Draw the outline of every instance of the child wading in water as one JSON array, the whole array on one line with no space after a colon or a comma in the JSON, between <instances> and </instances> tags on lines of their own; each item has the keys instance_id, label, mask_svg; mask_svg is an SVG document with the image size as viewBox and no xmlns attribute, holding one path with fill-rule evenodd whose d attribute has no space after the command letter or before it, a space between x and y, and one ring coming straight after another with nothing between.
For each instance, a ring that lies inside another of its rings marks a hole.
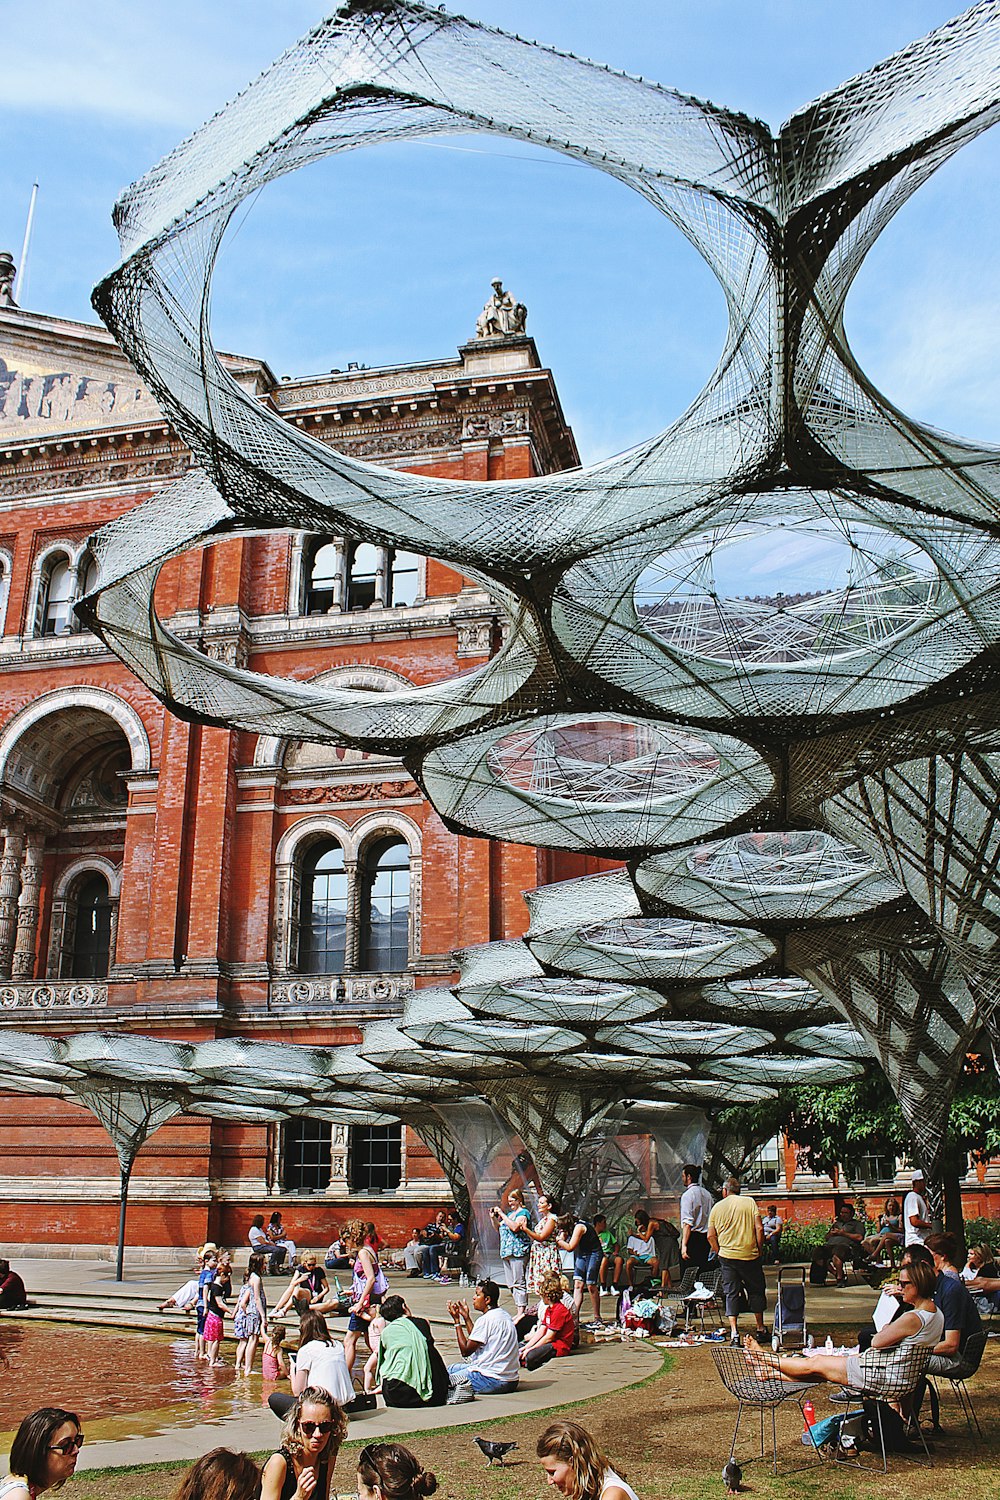
<instances>
[{"instance_id":1,"label":"child wading in water","mask_svg":"<svg viewBox=\"0 0 1000 1500\"><path fill-rule=\"evenodd\" d=\"M239 1341L235 1362L235 1372L250 1375L257 1345L266 1322L266 1300L262 1281L265 1259L264 1254L252 1254L249 1261L235 1311L233 1331Z\"/></svg>"},{"instance_id":2,"label":"child wading in water","mask_svg":"<svg viewBox=\"0 0 1000 1500\"><path fill-rule=\"evenodd\" d=\"M207 1295L208 1287L214 1280L217 1263L217 1252L214 1249L203 1251L201 1258L201 1267L198 1277L197 1322L194 1344L194 1354L196 1359L206 1358L205 1338L204 1334L207 1311Z\"/></svg>"},{"instance_id":3,"label":"child wading in water","mask_svg":"<svg viewBox=\"0 0 1000 1500\"><path fill-rule=\"evenodd\" d=\"M209 1367L221 1366L225 1362L218 1359L219 1348L223 1333L223 1320L228 1308L224 1299L216 1271L215 1275L205 1288L206 1310L204 1331L205 1353Z\"/></svg>"},{"instance_id":4,"label":"child wading in water","mask_svg":"<svg viewBox=\"0 0 1000 1500\"><path fill-rule=\"evenodd\" d=\"M275 1381L280 1378L287 1378L289 1373L288 1364L282 1345L287 1332L284 1324L275 1324L265 1335L262 1356L262 1376L265 1381Z\"/></svg>"}]
</instances>

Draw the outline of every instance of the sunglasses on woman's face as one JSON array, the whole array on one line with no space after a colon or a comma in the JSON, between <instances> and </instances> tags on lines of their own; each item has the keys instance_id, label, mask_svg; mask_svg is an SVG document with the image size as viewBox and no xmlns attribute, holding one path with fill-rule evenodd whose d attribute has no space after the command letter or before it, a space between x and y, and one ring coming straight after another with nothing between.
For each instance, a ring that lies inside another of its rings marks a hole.
<instances>
[{"instance_id":1,"label":"sunglasses on woman's face","mask_svg":"<svg viewBox=\"0 0 1000 1500\"><path fill-rule=\"evenodd\" d=\"M78 1432L75 1436L69 1437L54 1445L50 1445L49 1451L61 1453L62 1455L67 1456L72 1452L81 1448L85 1440L83 1432Z\"/></svg>"},{"instance_id":2,"label":"sunglasses on woman's face","mask_svg":"<svg viewBox=\"0 0 1000 1500\"><path fill-rule=\"evenodd\" d=\"M331 1420L317 1422L305 1421L301 1421L301 1429L306 1436L311 1436L316 1433L325 1434L329 1433L332 1429L333 1424Z\"/></svg>"}]
</instances>

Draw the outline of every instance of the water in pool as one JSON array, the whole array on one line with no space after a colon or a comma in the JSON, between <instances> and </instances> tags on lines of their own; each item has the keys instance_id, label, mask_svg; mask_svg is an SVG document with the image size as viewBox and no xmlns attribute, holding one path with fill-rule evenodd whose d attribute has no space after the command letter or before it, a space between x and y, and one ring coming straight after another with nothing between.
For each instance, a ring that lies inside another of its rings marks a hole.
<instances>
[{"instance_id":1,"label":"water in pool","mask_svg":"<svg viewBox=\"0 0 1000 1500\"><path fill-rule=\"evenodd\" d=\"M35 1322L19 1322L9 1314L0 1319L0 1445L7 1445L25 1414L44 1404L56 1404L79 1414L91 1441L151 1435L168 1428L193 1426L261 1409L273 1389L288 1389L287 1380L277 1387L263 1382L260 1374L236 1378L231 1364L213 1369L194 1359L192 1335L177 1337Z\"/></svg>"}]
</instances>

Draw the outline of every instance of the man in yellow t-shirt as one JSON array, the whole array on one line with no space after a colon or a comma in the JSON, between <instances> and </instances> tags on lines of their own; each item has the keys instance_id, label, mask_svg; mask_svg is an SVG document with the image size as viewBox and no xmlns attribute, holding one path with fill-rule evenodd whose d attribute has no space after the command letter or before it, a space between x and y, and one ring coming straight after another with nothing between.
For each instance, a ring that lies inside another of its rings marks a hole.
<instances>
[{"instance_id":1,"label":"man in yellow t-shirt","mask_svg":"<svg viewBox=\"0 0 1000 1500\"><path fill-rule=\"evenodd\" d=\"M708 1238L711 1249L720 1259L726 1311L731 1331L730 1342L739 1345L737 1325L741 1299L745 1291L749 1308L755 1315L757 1336L765 1334L763 1315L766 1307L766 1292L762 1257L764 1234L760 1212L753 1199L742 1194L738 1178L730 1177L724 1185L724 1198L713 1206L708 1221Z\"/></svg>"}]
</instances>

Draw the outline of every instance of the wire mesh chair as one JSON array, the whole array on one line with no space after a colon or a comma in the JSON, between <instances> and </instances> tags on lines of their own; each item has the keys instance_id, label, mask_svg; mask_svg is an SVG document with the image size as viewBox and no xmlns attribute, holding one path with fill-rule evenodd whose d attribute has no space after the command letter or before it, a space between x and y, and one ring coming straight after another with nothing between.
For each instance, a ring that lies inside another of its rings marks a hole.
<instances>
[{"instance_id":1,"label":"wire mesh chair","mask_svg":"<svg viewBox=\"0 0 1000 1500\"><path fill-rule=\"evenodd\" d=\"M734 1458L741 1423L745 1409L755 1410L759 1413L760 1433L760 1459L766 1457L765 1440L765 1413L770 1412L772 1435L772 1467L774 1474L778 1473L777 1457L776 1414L779 1407L790 1401L796 1403L805 1426L802 1402L816 1381L789 1382L777 1376L765 1374L749 1360L743 1350L729 1346L714 1346L711 1351L720 1378L727 1389L738 1400L739 1406L729 1457ZM823 1454L810 1444L814 1461L823 1462ZM797 1465L790 1472L813 1465Z\"/></svg>"},{"instance_id":2,"label":"wire mesh chair","mask_svg":"<svg viewBox=\"0 0 1000 1500\"><path fill-rule=\"evenodd\" d=\"M858 1391L863 1401L873 1441L877 1430L883 1473L888 1473L888 1464L884 1420L885 1403L899 1403L904 1409L925 1378L931 1350L928 1346L904 1345L885 1352L884 1360L868 1359L862 1355L862 1379L852 1388ZM917 1421L913 1434L923 1448L927 1462L931 1462L931 1454L925 1437ZM860 1468L871 1468L859 1459L847 1461ZM866 1356L874 1355L876 1351L868 1350Z\"/></svg>"},{"instance_id":3,"label":"wire mesh chair","mask_svg":"<svg viewBox=\"0 0 1000 1500\"><path fill-rule=\"evenodd\" d=\"M962 1357L961 1365L953 1371L933 1374L929 1379L936 1397L935 1406L939 1409L940 1400L938 1390L939 1383L947 1380L950 1384L966 1420L969 1433L973 1440L982 1437L982 1431L972 1398L966 1383L979 1370L985 1351L988 1337L986 1328L969 1336Z\"/></svg>"},{"instance_id":4,"label":"wire mesh chair","mask_svg":"<svg viewBox=\"0 0 1000 1500\"><path fill-rule=\"evenodd\" d=\"M719 1292L722 1274L721 1265L712 1269L698 1271L696 1268L690 1291L682 1294L685 1317L685 1328L689 1329L692 1316L698 1316L702 1333L706 1332L705 1313L709 1310L717 1310L719 1306ZM695 1286L699 1280L707 1295L695 1291ZM689 1272L685 1272L685 1281Z\"/></svg>"}]
</instances>

